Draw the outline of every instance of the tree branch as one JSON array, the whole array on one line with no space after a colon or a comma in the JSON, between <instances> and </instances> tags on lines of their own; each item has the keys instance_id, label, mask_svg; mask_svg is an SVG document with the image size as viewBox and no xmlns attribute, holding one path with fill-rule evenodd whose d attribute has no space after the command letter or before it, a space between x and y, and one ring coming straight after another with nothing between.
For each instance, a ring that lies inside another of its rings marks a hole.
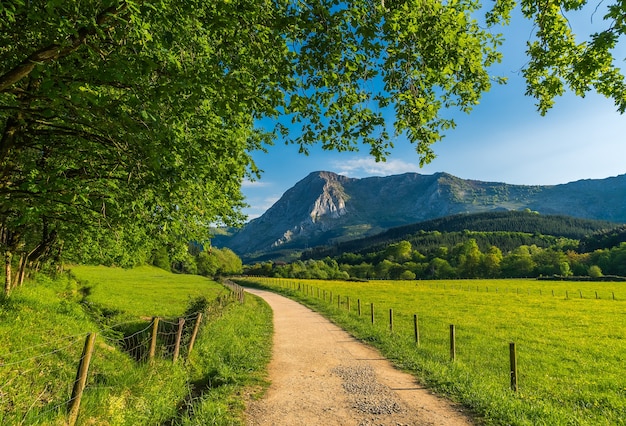
<instances>
[{"instance_id":1,"label":"tree branch","mask_svg":"<svg viewBox=\"0 0 626 426\"><path fill-rule=\"evenodd\" d=\"M96 33L96 28L88 28L84 27L78 30L77 34L69 39L69 43L65 45L54 43L40 49L31 54L11 70L0 76L0 92L4 92L12 86L30 74L37 65L61 58L69 55L78 49L86 41L87 37ZM112 16L117 16L128 7L125 2L118 6L112 6L99 13L96 18L96 27L102 26L109 21Z\"/></svg>"}]
</instances>

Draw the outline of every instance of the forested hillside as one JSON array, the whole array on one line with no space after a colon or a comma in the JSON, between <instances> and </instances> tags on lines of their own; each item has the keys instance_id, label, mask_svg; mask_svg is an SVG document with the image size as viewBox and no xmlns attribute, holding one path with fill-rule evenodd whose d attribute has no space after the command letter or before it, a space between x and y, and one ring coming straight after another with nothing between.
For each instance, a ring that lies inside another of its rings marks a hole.
<instances>
[{"instance_id":1,"label":"forested hillside","mask_svg":"<svg viewBox=\"0 0 626 426\"><path fill-rule=\"evenodd\" d=\"M622 225L617 227L612 228L593 234L582 239L580 243L581 250L588 252L595 251L593 250L608 248L616 246L626 241L626 225Z\"/></svg>"},{"instance_id":2,"label":"forested hillside","mask_svg":"<svg viewBox=\"0 0 626 426\"><path fill-rule=\"evenodd\" d=\"M460 278L534 277L545 276L586 276L598 279L604 275L626 276L626 258L625 227L608 222L584 220L561 216L544 216L527 211L458 215L393 229L376 236L326 247L319 247L306 251L302 256L302 260L284 265L258 264L249 269L248 273L309 278L417 279Z\"/></svg>"},{"instance_id":3,"label":"forested hillside","mask_svg":"<svg viewBox=\"0 0 626 426\"><path fill-rule=\"evenodd\" d=\"M310 249L303 254L303 259L340 255L346 252L355 252L374 251L378 248L403 240L409 241L415 246L426 250L443 246L451 246L468 239L471 230L471 237L476 239L482 250L494 244L505 252L521 245L536 245L546 247L554 243L557 238L581 239L601 231L610 232L616 228L616 224L608 221L589 220L559 215L543 215L528 211L503 211L471 214L459 214L394 228L370 237L349 241L330 246Z\"/></svg>"}]
</instances>

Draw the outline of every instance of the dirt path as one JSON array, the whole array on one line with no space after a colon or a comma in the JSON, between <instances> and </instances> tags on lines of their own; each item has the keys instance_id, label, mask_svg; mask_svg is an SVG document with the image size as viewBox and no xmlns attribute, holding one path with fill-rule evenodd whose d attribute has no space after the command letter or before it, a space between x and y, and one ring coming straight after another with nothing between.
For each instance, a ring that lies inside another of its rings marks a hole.
<instances>
[{"instance_id":1,"label":"dirt path","mask_svg":"<svg viewBox=\"0 0 626 426\"><path fill-rule=\"evenodd\" d=\"M262 290L246 290L265 299L274 311L274 342L273 357L269 367L271 386L263 399L249 403L246 412L248 426L268 425L314 425L369 426L428 425L445 426L473 424L460 408L443 399L436 397L417 383L413 377L397 370L375 350L357 341L344 331L310 309L279 295Z\"/></svg>"}]
</instances>

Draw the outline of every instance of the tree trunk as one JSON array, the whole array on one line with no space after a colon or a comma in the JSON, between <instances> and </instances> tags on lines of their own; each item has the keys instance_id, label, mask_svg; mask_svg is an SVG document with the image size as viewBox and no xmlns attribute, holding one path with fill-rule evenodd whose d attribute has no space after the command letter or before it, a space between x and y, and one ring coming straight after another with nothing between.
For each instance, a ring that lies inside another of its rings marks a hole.
<instances>
[{"instance_id":1,"label":"tree trunk","mask_svg":"<svg viewBox=\"0 0 626 426\"><path fill-rule=\"evenodd\" d=\"M14 284L13 284L15 288L16 287L22 286L25 276L26 266L28 261L28 257L26 253L22 253L20 257L20 261L18 271L16 275L16 279Z\"/></svg>"},{"instance_id":2,"label":"tree trunk","mask_svg":"<svg viewBox=\"0 0 626 426\"><path fill-rule=\"evenodd\" d=\"M4 290L5 296L9 296L11 291L12 285L12 272L11 268L12 256L12 252L8 248L5 252L5 288Z\"/></svg>"}]
</instances>

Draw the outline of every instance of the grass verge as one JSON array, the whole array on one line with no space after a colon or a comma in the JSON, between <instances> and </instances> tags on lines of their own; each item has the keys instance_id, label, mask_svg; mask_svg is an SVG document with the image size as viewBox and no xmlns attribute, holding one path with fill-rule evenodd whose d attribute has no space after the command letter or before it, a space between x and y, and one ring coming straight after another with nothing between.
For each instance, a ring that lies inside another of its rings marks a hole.
<instances>
[{"instance_id":1,"label":"grass verge","mask_svg":"<svg viewBox=\"0 0 626 426\"><path fill-rule=\"evenodd\" d=\"M200 330L193 352L175 363L170 359L155 359L153 363L137 362L123 350L110 326L116 321L147 321L141 317L182 315L202 297L210 303L228 292L224 287L205 278L170 274L152 267L128 271L105 268L78 267L72 275L65 274L54 279L38 276L6 298L0 300L0 371L0 424L22 425L65 425L72 387L86 334L97 332L96 344L78 420L81 425L180 425L203 424L224 425L243 424L243 396L262 390L265 385L265 369L271 353L271 310L264 302L248 294L244 303L223 303L221 309L210 313Z\"/></svg>"}]
</instances>

